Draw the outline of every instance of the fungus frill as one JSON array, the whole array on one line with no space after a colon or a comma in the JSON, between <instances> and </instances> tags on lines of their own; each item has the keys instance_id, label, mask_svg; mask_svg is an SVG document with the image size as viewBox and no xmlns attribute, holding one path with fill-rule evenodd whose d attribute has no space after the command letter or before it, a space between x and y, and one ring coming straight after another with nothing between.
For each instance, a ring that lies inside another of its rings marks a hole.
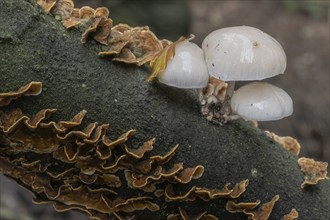
<instances>
[{"instance_id":1,"label":"fungus frill","mask_svg":"<svg viewBox=\"0 0 330 220\"><path fill-rule=\"evenodd\" d=\"M226 204L226 210L232 213L241 212L246 212L251 210L255 208L260 204L260 200L258 200L254 202L243 202L237 203L233 201L228 201Z\"/></svg>"},{"instance_id":2,"label":"fungus frill","mask_svg":"<svg viewBox=\"0 0 330 220\"><path fill-rule=\"evenodd\" d=\"M11 101L18 98L23 95L26 96L30 96L39 95L41 91L42 87L42 83L38 82L32 82L22 87L15 92L1 93L0 94L0 107L3 106L9 105Z\"/></svg>"},{"instance_id":3,"label":"fungus frill","mask_svg":"<svg viewBox=\"0 0 330 220\"><path fill-rule=\"evenodd\" d=\"M159 182L167 182L185 184L194 179L201 177L204 169L201 165L184 169L182 163L174 164L172 168L165 170L161 165L171 166L169 162L178 146L178 144L163 156L159 155L150 156L146 154L152 150L155 139L153 138L145 142L138 148L131 148L126 141L137 132L132 129L112 141L106 136L107 124L98 125L97 123L91 123L82 130L73 130L80 126L87 111L81 111L70 120L57 122L47 121L57 109L43 109L32 117L26 116L19 108L7 112L0 111L0 171L12 178L18 183L32 192L36 203L53 202L56 210L64 210L77 209L87 213L92 217L98 219L107 219L111 216L122 216L122 213L128 213L146 209L150 211L159 211L159 206L152 201L152 197L144 196L139 196L127 198L122 198L121 191L122 181L117 171L122 169L131 175L127 180L128 185L137 190L155 191ZM35 95L41 92L41 83L33 82L14 92L0 93L0 98L16 98L22 95ZM10 100L2 102L3 106L9 104ZM154 170L152 164L158 164Z\"/></svg>"},{"instance_id":4,"label":"fungus frill","mask_svg":"<svg viewBox=\"0 0 330 220\"><path fill-rule=\"evenodd\" d=\"M159 190L154 192L157 197L164 196L166 201L193 201L198 197L207 202L211 200L219 199L222 198L226 198L235 199L242 195L246 190L246 188L248 184L248 180L243 180L235 185L234 187L230 189L230 184L228 183L221 189L209 189L204 187L194 186L185 192L178 193L174 192L173 185L170 185L170 184L166 186L165 190L161 191Z\"/></svg>"},{"instance_id":5,"label":"fungus frill","mask_svg":"<svg viewBox=\"0 0 330 220\"><path fill-rule=\"evenodd\" d=\"M123 62L140 66L150 61L163 49L163 45L161 41L151 32L147 26L143 27L134 27L134 28L124 24L118 24L111 29L111 34L108 40L108 50L103 51L98 54L104 56L114 56L113 61Z\"/></svg>"},{"instance_id":6,"label":"fungus frill","mask_svg":"<svg viewBox=\"0 0 330 220\"><path fill-rule=\"evenodd\" d=\"M298 218L299 216L299 214L297 210L296 209L292 209L289 214L288 214L284 216L283 216L281 220L294 220Z\"/></svg>"},{"instance_id":7,"label":"fungus frill","mask_svg":"<svg viewBox=\"0 0 330 220\"><path fill-rule=\"evenodd\" d=\"M109 17L109 10L104 7L96 8L95 11L92 7L85 6L79 9L78 8L74 8L74 4L72 0L50 0L52 1L44 0L38 0L37 2L47 13L51 13L56 19L61 20L64 27L69 28L76 28L83 32L81 39L81 43L86 43L88 37L92 36L94 40L102 44L108 44L108 37L111 33L112 21Z\"/></svg>"},{"instance_id":8,"label":"fungus frill","mask_svg":"<svg viewBox=\"0 0 330 220\"><path fill-rule=\"evenodd\" d=\"M187 184L196 179L201 178L205 168L200 165L184 168L182 162L171 165L170 161L179 145L176 145L163 155L148 156L148 152L152 151L155 142L155 138L150 139L137 148L131 148L127 141L137 132L132 129L121 135L115 140L110 140L106 135L106 131L109 125L105 124L90 123L82 130L73 130L80 126L86 113L85 109L75 115L71 120L55 122L48 121L57 109L43 109L32 117L26 116L19 108L8 112L0 112L0 142L3 147L0 150L0 170L15 180L21 185L30 189L34 196L34 203L53 202L55 209L60 211L77 210L84 212L96 219L106 219L110 217L122 219L129 213L141 210L157 211L161 208L152 201L153 197L147 196L136 196L122 199L120 190L123 185L121 177L117 172L123 168L127 184L131 189L146 192L153 192L156 197L164 196L165 202L186 201L194 201L197 196L206 202L213 199L226 198L232 199L238 197L245 191L249 180L242 181L230 189L228 183L221 190L195 186L191 187L189 191L185 193L177 189L177 186ZM40 89L30 90L28 85L19 90L21 92L0 93L2 97L6 94L38 94L41 89L41 84L31 83L29 85L40 85ZM198 219L218 219L214 216L202 211ZM169 182L165 188L158 188L158 183Z\"/></svg>"},{"instance_id":9,"label":"fungus frill","mask_svg":"<svg viewBox=\"0 0 330 220\"><path fill-rule=\"evenodd\" d=\"M167 216L167 220L192 220L190 219L199 220L216 220L220 219L211 214L207 214L207 212L206 211L198 214L193 217L190 216L186 211L186 210L180 207L178 207L179 211L179 213L171 214Z\"/></svg>"},{"instance_id":10,"label":"fungus frill","mask_svg":"<svg viewBox=\"0 0 330 220\"><path fill-rule=\"evenodd\" d=\"M199 100L202 106L203 105L210 104L214 103L215 104L220 102L223 103L225 99L226 91L228 84L221 80L219 80L213 77L210 77L209 80L207 87L204 88L200 94Z\"/></svg>"},{"instance_id":11,"label":"fungus frill","mask_svg":"<svg viewBox=\"0 0 330 220\"><path fill-rule=\"evenodd\" d=\"M248 210L244 210L243 213L250 217L248 219L250 220L267 220L270 216L274 207L275 204L279 199L280 198L279 195L275 195L270 201L261 205L257 211Z\"/></svg>"},{"instance_id":12,"label":"fungus frill","mask_svg":"<svg viewBox=\"0 0 330 220\"><path fill-rule=\"evenodd\" d=\"M37 2L42 8L46 13L49 13L50 11L55 5L58 0L37 0Z\"/></svg>"},{"instance_id":13,"label":"fungus frill","mask_svg":"<svg viewBox=\"0 0 330 220\"><path fill-rule=\"evenodd\" d=\"M82 32L81 43L86 43L88 37L92 37L96 41L101 44L108 45L108 48L98 53L102 56L112 56L114 61L122 62L131 64L135 64L139 66L151 61L159 53L171 42L165 39L160 41L153 32L149 30L149 26L141 27L131 27L125 24L119 24L113 27L112 26L112 21L109 17L109 11L106 7L101 7L94 9L88 6L85 6L81 8L74 8L73 0L37 0L37 2L47 13L51 13L57 19L62 21L63 26L67 28L76 28Z\"/></svg>"},{"instance_id":14,"label":"fungus frill","mask_svg":"<svg viewBox=\"0 0 330 220\"><path fill-rule=\"evenodd\" d=\"M288 136L279 136L272 132L266 131L265 130L266 135L281 145L287 150L293 154L297 156L299 155L301 147L299 143L295 138Z\"/></svg>"},{"instance_id":15,"label":"fungus frill","mask_svg":"<svg viewBox=\"0 0 330 220\"><path fill-rule=\"evenodd\" d=\"M270 202L264 203L257 211L253 210L259 205L261 201L259 200L258 200L254 202L241 202L237 203L233 201L228 201L226 204L226 210L232 213L243 213L248 216L248 220L267 220L270 216L273 208L275 204L279 199L279 195L275 195ZM282 220L293 220L298 217L298 213L295 209L291 209L293 210L287 215L283 216Z\"/></svg>"},{"instance_id":16,"label":"fungus frill","mask_svg":"<svg viewBox=\"0 0 330 220\"><path fill-rule=\"evenodd\" d=\"M60 20L64 20L70 18L72 12L74 8L74 4L72 0L57 0L55 5L51 8L50 13L55 16L56 19Z\"/></svg>"},{"instance_id":17,"label":"fungus frill","mask_svg":"<svg viewBox=\"0 0 330 220\"><path fill-rule=\"evenodd\" d=\"M110 35L111 31L112 24L112 20L108 18L109 14L109 10L104 7L96 8L95 10L87 6L82 7L82 8L74 10L70 18L62 21L63 25L67 28L71 28L75 27L83 31L81 39L81 43L86 43L88 36L92 36L94 40L102 44L108 44L108 36Z\"/></svg>"},{"instance_id":18,"label":"fungus frill","mask_svg":"<svg viewBox=\"0 0 330 220\"><path fill-rule=\"evenodd\" d=\"M327 175L327 171L328 163L324 162L316 161L312 159L302 157L298 159L298 163L300 167L302 172L305 174L305 178L303 183L301 184L301 188L304 188L311 185L315 185L321 180L328 179Z\"/></svg>"}]
</instances>

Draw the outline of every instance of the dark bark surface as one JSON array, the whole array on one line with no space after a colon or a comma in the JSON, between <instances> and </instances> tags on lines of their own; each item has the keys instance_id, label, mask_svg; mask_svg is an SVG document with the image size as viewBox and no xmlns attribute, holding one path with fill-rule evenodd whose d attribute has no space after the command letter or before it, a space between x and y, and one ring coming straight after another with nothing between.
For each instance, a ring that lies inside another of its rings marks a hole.
<instances>
[{"instance_id":1,"label":"dark bark surface","mask_svg":"<svg viewBox=\"0 0 330 220\"><path fill-rule=\"evenodd\" d=\"M0 92L17 90L21 86L33 81L43 81L43 92L38 97L23 97L13 102L10 108L17 107L32 115L42 108L58 108L55 119L69 119L83 108L87 110L86 122L110 123L110 133L119 134L133 128L138 130L133 141L140 143L153 137L157 139L154 149L156 153L164 152L175 145L181 144L172 161L183 162L186 168L200 164L206 168L202 178L193 181L189 184L211 188L222 188L227 182L236 183L247 178L250 181L246 191L237 201L254 201L259 198L263 203L269 201L274 195L279 194L280 199L276 204L270 219L279 219L293 208L297 209L300 219L330 219L329 209L330 181L321 181L318 185L301 190L300 186L304 176L301 172L297 162L297 158L266 137L263 131L256 129L247 122L240 121L221 126L210 123L200 115L196 93L192 91L175 89L157 84L151 85L145 82L150 71L146 68L139 68L127 65L117 64L97 56L100 46L94 43L80 44L80 33L74 30L66 31L60 23L50 16L43 13L33 0L0 0ZM195 213L206 211L222 219L245 219L243 215L230 214L223 209L227 200L220 199L204 202L199 199L193 202L169 203L157 198L157 202L161 207L161 211L153 213L145 211L143 217L149 219L164 219L170 213L177 212L177 206L185 207ZM142 194L142 191L132 190L128 192ZM252 176L252 170L257 171Z\"/></svg>"}]
</instances>

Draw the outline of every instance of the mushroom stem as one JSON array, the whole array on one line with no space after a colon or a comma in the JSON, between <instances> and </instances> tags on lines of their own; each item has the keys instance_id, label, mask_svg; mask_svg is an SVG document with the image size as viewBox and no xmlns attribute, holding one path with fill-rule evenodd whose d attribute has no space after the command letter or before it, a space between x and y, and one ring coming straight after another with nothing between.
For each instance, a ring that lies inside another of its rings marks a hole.
<instances>
[{"instance_id":1,"label":"mushroom stem","mask_svg":"<svg viewBox=\"0 0 330 220\"><path fill-rule=\"evenodd\" d=\"M230 116L226 116L226 121L232 121L241 119L242 117L238 115L228 115Z\"/></svg>"},{"instance_id":2,"label":"mushroom stem","mask_svg":"<svg viewBox=\"0 0 330 220\"><path fill-rule=\"evenodd\" d=\"M230 100L234 92L235 86L235 81L229 81L228 84L228 88L227 86L225 101L228 100Z\"/></svg>"},{"instance_id":3,"label":"mushroom stem","mask_svg":"<svg viewBox=\"0 0 330 220\"><path fill-rule=\"evenodd\" d=\"M197 89L198 95L198 100L201 105L205 105L206 104L206 100L204 98L203 93L203 89L205 88L199 88Z\"/></svg>"},{"instance_id":4,"label":"mushroom stem","mask_svg":"<svg viewBox=\"0 0 330 220\"><path fill-rule=\"evenodd\" d=\"M235 86L235 81L229 81L228 84L228 86L226 90L226 94L222 107L220 111L222 115L230 115L231 111L232 112L231 108L230 103L231 98L234 92Z\"/></svg>"}]
</instances>

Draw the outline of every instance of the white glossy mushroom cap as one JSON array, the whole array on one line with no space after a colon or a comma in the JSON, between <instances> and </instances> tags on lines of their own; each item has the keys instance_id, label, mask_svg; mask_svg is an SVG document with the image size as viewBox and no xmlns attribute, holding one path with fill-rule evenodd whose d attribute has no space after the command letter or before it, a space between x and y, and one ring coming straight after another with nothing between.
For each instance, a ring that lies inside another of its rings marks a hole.
<instances>
[{"instance_id":1,"label":"white glossy mushroom cap","mask_svg":"<svg viewBox=\"0 0 330 220\"><path fill-rule=\"evenodd\" d=\"M243 86L236 91L232 97L231 102L231 107L234 112L239 115L246 120L265 121L278 120L291 115L293 111L293 105L291 97L282 89L270 84L266 83L258 82L254 82Z\"/></svg>"},{"instance_id":2,"label":"white glossy mushroom cap","mask_svg":"<svg viewBox=\"0 0 330 220\"><path fill-rule=\"evenodd\" d=\"M181 88L202 88L206 87L209 79L209 76L202 49L195 44L186 40L179 43L175 46L175 54L173 58L168 61L165 71L158 76L158 80L163 83L170 86Z\"/></svg>"},{"instance_id":3,"label":"white glossy mushroom cap","mask_svg":"<svg viewBox=\"0 0 330 220\"><path fill-rule=\"evenodd\" d=\"M286 56L284 51L280 44L271 36L256 28L245 26L238 26L236 27L232 27L220 29L212 32L203 40L202 47L205 54L205 58L210 75L216 78L226 81L260 80L274 76L283 73L286 68Z\"/></svg>"}]
</instances>

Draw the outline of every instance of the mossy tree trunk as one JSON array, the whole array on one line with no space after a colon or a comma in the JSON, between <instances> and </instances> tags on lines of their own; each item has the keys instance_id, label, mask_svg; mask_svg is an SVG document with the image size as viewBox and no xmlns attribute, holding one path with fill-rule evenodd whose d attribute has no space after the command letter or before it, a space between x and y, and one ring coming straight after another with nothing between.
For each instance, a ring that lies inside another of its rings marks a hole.
<instances>
[{"instance_id":1,"label":"mossy tree trunk","mask_svg":"<svg viewBox=\"0 0 330 220\"><path fill-rule=\"evenodd\" d=\"M39 81L43 83L43 92L37 97L23 97L13 102L7 109L19 107L27 114L33 115L43 108L57 108L58 112L53 117L54 121L68 119L83 109L88 110L84 121L85 125L90 122L110 123L109 131L119 135L133 128L138 131L134 138L134 143L141 143L155 137L153 154L163 154L176 144L180 145L171 163L183 162L185 168L203 164L205 170L203 176L197 180L193 180L186 186L176 185L176 191L183 191L189 186L197 186L221 189L227 182L236 183L245 179L250 179L246 192L237 201L254 201L259 199L263 202L270 201L277 193L280 197L273 210L270 219L279 219L293 208L297 209L302 219L330 219L329 209L330 181L321 181L318 185L302 190L300 186L304 178L297 163L297 158L266 137L263 131L255 128L248 122L238 121L222 126L210 123L200 115L196 92L189 90L180 90L156 84L150 85L145 82L150 72L147 67L138 68L133 66L119 64L97 56L100 46L92 42L80 44L80 33L75 30L68 31L62 27L61 23L43 12L33 0L0 0L0 92L12 91L32 81ZM157 212L142 211L135 215L144 219L164 219L168 214L178 212L177 207L183 207L187 210L193 210L192 214L206 211L222 219L244 219L245 215L231 214L225 210L226 199L218 199L205 202L200 199L189 202L166 202L163 197L153 199L162 208ZM135 194L144 195L142 190L126 190L125 181L119 193L125 198Z\"/></svg>"}]
</instances>

